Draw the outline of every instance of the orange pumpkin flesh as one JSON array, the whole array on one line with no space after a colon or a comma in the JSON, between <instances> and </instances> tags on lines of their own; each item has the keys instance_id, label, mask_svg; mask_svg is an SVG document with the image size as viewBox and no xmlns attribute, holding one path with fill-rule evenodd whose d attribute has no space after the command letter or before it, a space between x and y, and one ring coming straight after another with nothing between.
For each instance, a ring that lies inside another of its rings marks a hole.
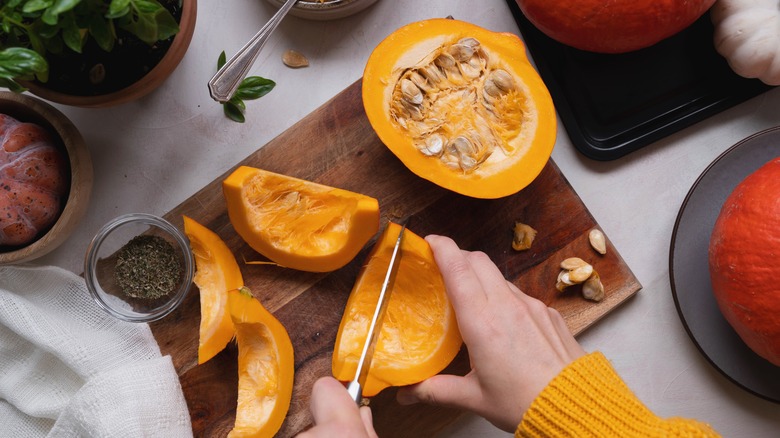
<instances>
[{"instance_id":1,"label":"orange pumpkin flesh","mask_svg":"<svg viewBox=\"0 0 780 438\"><path fill-rule=\"evenodd\" d=\"M379 207L376 199L360 194L254 168L243 166L235 170L222 184L230 220L238 234L254 249L274 262L288 268L314 272L323 272L335 270L347 264L377 232L379 225Z\"/></svg>"},{"instance_id":2,"label":"orange pumpkin flesh","mask_svg":"<svg viewBox=\"0 0 780 438\"><path fill-rule=\"evenodd\" d=\"M459 351L462 341L452 308L446 296L443 280L433 258L432 252L427 242L407 229L402 243L400 263L391 291L372 362L363 391L364 396L371 397L387 387L407 385L419 382L438 373L448 365ZM354 378L358 362L396 239L400 230L400 225L390 223L374 247L349 297L337 336L333 357L333 374L338 380L349 381Z\"/></svg>"},{"instance_id":3,"label":"orange pumpkin flesh","mask_svg":"<svg viewBox=\"0 0 780 438\"><path fill-rule=\"evenodd\" d=\"M199 288L201 316L199 332L198 363L203 364L225 348L235 334L234 326L229 314L228 303L228 291L243 286L243 279L239 267L227 245L212 231L188 217L183 216L184 229L190 243L196 264L196 271L193 281Z\"/></svg>"},{"instance_id":4,"label":"orange pumpkin flesh","mask_svg":"<svg viewBox=\"0 0 780 438\"><path fill-rule=\"evenodd\" d=\"M516 35L490 31L462 21L446 19L430 19L405 26L392 33L374 49L366 65L362 85L363 104L370 123L383 143L415 174L449 190L475 198L497 198L514 194L535 179L549 159L556 139L556 113L547 88L527 58L524 44Z\"/></svg>"},{"instance_id":5,"label":"orange pumpkin flesh","mask_svg":"<svg viewBox=\"0 0 780 438\"><path fill-rule=\"evenodd\" d=\"M651 46L685 29L705 13L716 0L622 0L618 1L596 0L516 0L523 14L541 31L551 38L569 46L588 51L613 54L629 52Z\"/></svg>"},{"instance_id":6,"label":"orange pumpkin flesh","mask_svg":"<svg viewBox=\"0 0 780 438\"><path fill-rule=\"evenodd\" d=\"M780 367L780 286L778 282L780 275L780 225L780 157L764 165L741 182L727 198L716 221L711 237L709 249L709 262L711 281L715 298L724 317L747 345L760 356Z\"/></svg>"},{"instance_id":7,"label":"orange pumpkin flesh","mask_svg":"<svg viewBox=\"0 0 780 438\"><path fill-rule=\"evenodd\" d=\"M69 187L67 159L47 132L40 126L30 123L23 123L7 115L0 114L0 246L19 246L31 243L44 231L54 224L61 212Z\"/></svg>"},{"instance_id":8,"label":"orange pumpkin flesh","mask_svg":"<svg viewBox=\"0 0 780 438\"><path fill-rule=\"evenodd\" d=\"M288 412L292 395L294 372L294 355L292 343L283 325L255 299L247 288L229 291L229 313L236 328L236 339L238 346L238 370L239 374L237 407L235 426L228 436L232 438L247 437L272 437L280 429Z\"/></svg>"}]
</instances>

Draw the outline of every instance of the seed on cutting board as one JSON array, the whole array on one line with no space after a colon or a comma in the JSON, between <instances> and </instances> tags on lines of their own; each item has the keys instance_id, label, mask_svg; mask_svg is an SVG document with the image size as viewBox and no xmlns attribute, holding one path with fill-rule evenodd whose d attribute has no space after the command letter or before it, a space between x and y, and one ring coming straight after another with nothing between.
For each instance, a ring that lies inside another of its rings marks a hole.
<instances>
[{"instance_id":1,"label":"seed on cutting board","mask_svg":"<svg viewBox=\"0 0 780 438\"><path fill-rule=\"evenodd\" d=\"M598 229L594 228L589 233L589 241L592 247L599 253L603 255L606 254L606 240L604 235L602 231Z\"/></svg>"},{"instance_id":2,"label":"seed on cutting board","mask_svg":"<svg viewBox=\"0 0 780 438\"><path fill-rule=\"evenodd\" d=\"M519 251L530 249L537 233L535 229L528 225L520 222L516 222L513 231L512 249Z\"/></svg>"},{"instance_id":3,"label":"seed on cutting board","mask_svg":"<svg viewBox=\"0 0 780 438\"><path fill-rule=\"evenodd\" d=\"M605 295L604 287L597 272L594 271L590 277L584 282L582 290L583 298L594 301L602 301Z\"/></svg>"},{"instance_id":4,"label":"seed on cutting board","mask_svg":"<svg viewBox=\"0 0 780 438\"><path fill-rule=\"evenodd\" d=\"M283 63L287 66L292 68L296 68L307 67L309 63L308 59L302 54L294 50L287 50L282 57Z\"/></svg>"}]
</instances>

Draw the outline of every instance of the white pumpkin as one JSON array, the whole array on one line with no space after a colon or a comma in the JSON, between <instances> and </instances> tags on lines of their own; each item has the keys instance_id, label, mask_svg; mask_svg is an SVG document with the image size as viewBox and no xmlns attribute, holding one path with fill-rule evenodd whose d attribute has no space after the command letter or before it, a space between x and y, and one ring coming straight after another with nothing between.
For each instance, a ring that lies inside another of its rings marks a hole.
<instances>
[{"instance_id":1,"label":"white pumpkin","mask_svg":"<svg viewBox=\"0 0 780 438\"><path fill-rule=\"evenodd\" d=\"M757 78L769 85L780 85L780 0L717 0L710 12L714 28L714 44L716 49L726 60L735 73L746 78Z\"/></svg>"}]
</instances>

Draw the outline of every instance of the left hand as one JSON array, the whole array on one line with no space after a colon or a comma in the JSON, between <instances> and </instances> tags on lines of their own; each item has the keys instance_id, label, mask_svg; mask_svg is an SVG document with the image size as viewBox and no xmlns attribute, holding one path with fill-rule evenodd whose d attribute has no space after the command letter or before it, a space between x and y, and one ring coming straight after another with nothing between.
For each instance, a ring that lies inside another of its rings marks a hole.
<instances>
[{"instance_id":1,"label":"left hand","mask_svg":"<svg viewBox=\"0 0 780 438\"><path fill-rule=\"evenodd\" d=\"M310 409L314 420L315 426L297 436L299 438L323 438L328 437L351 438L378 438L373 426L371 412L369 406L358 407L349 395L343 384L331 377L322 377L316 381L313 387L310 405Z\"/></svg>"}]
</instances>

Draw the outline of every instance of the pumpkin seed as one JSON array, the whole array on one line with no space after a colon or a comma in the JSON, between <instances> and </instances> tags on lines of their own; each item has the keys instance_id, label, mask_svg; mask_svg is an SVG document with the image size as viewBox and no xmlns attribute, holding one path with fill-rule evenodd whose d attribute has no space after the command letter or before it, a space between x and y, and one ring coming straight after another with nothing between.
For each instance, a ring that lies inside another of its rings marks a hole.
<instances>
[{"instance_id":1,"label":"pumpkin seed","mask_svg":"<svg viewBox=\"0 0 780 438\"><path fill-rule=\"evenodd\" d=\"M499 147L507 154L518 148L509 145L515 142L523 143L528 136L521 135L528 104L515 77L475 38L465 37L445 43L433 50L418 63L400 72L395 84L390 104L390 115L400 129L408 135L421 154L441 160L448 168L465 173L475 172Z\"/></svg>"},{"instance_id":2,"label":"pumpkin seed","mask_svg":"<svg viewBox=\"0 0 780 438\"><path fill-rule=\"evenodd\" d=\"M600 254L604 255L607 251L606 246L606 242L604 234L599 229L593 228L589 233L589 241L592 247Z\"/></svg>"},{"instance_id":3,"label":"pumpkin seed","mask_svg":"<svg viewBox=\"0 0 780 438\"><path fill-rule=\"evenodd\" d=\"M292 68L297 68L308 67L309 63L308 59L302 54L294 50L288 50L282 55L282 60L285 65Z\"/></svg>"},{"instance_id":4,"label":"pumpkin seed","mask_svg":"<svg viewBox=\"0 0 780 438\"><path fill-rule=\"evenodd\" d=\"M584 282L582 290L583 297L589 300L596 301L602 301L605 296L605 290L603 285L600 280L600 277L597 272L593 271L592 275Z\"/></svg>"}]
</instances>

